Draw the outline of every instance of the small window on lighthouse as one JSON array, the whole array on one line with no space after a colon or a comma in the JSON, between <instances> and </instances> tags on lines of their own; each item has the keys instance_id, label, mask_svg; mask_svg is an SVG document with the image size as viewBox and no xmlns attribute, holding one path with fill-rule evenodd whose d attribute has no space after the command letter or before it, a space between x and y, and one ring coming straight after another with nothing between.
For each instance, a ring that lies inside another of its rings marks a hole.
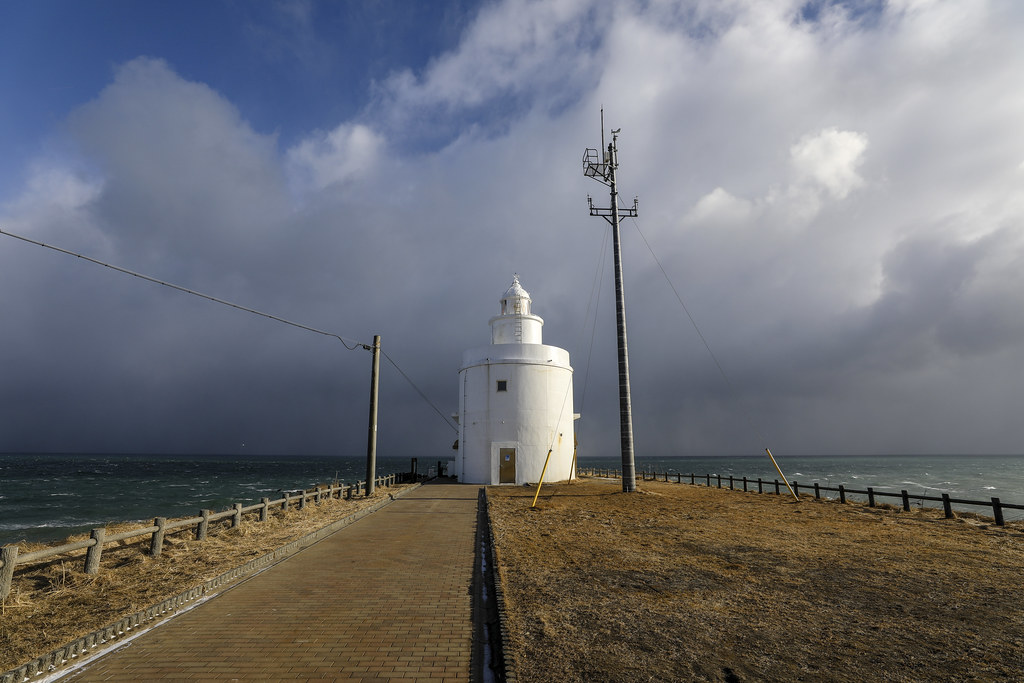
<instances>
[{"instance_id":1,"label":"small window on lighthouse","mask_svg":"<svg viewBox=\"0 0 1024 683\"><path fill-rule=\"evenodd\" d=\"M507 380L496 380L496 392L507 392Z\"/></svg>"}]
</instances>

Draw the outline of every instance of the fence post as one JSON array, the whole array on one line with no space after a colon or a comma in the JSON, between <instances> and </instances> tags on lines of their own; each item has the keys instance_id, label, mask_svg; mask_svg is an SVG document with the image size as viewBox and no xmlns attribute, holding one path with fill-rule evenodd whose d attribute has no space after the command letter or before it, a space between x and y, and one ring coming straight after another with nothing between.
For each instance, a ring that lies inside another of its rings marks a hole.
<instances>
[{"instance_id":1,"label":"fence post","mask_svg":"<svg viewBox=\"0 0 1024 683\"><path fill-rule=\"evenodd\" d=\"M875 507L875 502L874 491L872 487L867 487L869 507Z\"/></svg>"},{"instance_id":2,"label":"fence post","mask_svg":"<svg viewBox=\"0 0 1024 683\"><path fill-rule=\"evenodd\" d=\"M88 574L98 574L100 558L102 553L102 548L105 537L105 527L91 530L90 538L95 541L94 545L90 546L87 551L84 571Z\"/></svg>"},{"instance_id":3,"label":"fence post","mask_svg":"<svg viewBox=\"0 0 1024 683\"><path fill-rule=\"evenodd\" d=\"M774 479L775 493L776 495L780 495L780 482L776 479L775 481Z\"/></svg>"},{"instance_id":4,"label":"fence post","mask_svg":"<svg viewBox=\"0 0 1024 683\"><path fill-rule=\"evenodd\" d=\"M748 491L748 481L746 476L744 476L743 479L743 491L746 492Z\"/></svg>"},{"instance_id":5,"label":"fence post","mask_svg":"<svg viewBox=\"0 0 1024 683\"><path fill-rule=\"evenodd\" d=\"M299 507L298 505L299 510L304 510L306 506L306 501L307 493L303 490L299 497Z\"/></svg>"},{"instance_id":6,"label":"fence post","mask_svg":"<svg viewBox=\"0 0 1024 683\"><path fill-rule=\"evenodd\" d=\"M816 500L820 500L820 487L818 482L814 482L814 496Z\"/></svg>"},{"instance_id":7,"label":"fence post","mask_svg":"<svg viewBox=\"0 0 1024 683\"><path fill-rule=\"evenodd\" d=\"M838 487L839 493L839 498L841 503L846 503L846 498L844 485L840 484Z\"/></svg>"},{"instance_id":8,"label":"fence post","mask_svg":"<svg viewBox=\"0 0 1024 683\"><path fill-rule=\"evenodd\" d=\"M947 519L953 518L953 514L950 499L948 493L943 493L942 496L943 507L946 520Z\"/></svg>"},{"instance_id":9,"label":"fence post","mask_svg":"<svg viewBox=\"0 0 1024 683\"><path fill-rule=\"evenodd\" d=\"M910 506L909 495L907 490L901 490L901 493L903 505L903 510L908 512L911 510Z\"/></svg>"},{"instance_id":10,"label":"fence post","mask_svg":"<svg viewBox=\"0 0 1024 683\"><path fill-rule=\"evenodd\" d=\"M729 488L730 490L734 490L734 478L731 474L729 477Z\"/></svg>"},{"instance_id":11,"label":"fence post","mask_svg":"<svg viewBox=\"0 0 1024 683\"><path fill-rule=\"evenodd\" d=\"M799 486L798 482L794 480L792 484L794 495L798 497L799 495Z\"/></svg>"},{"instance_id":12,"label":"fence post","mask_svg":"<svg viewBox=\"0 0 1024 683\"><path fill-rule=\"evenodd\" d=\"M706 486L709 487L710 487L710 473L706 474Z\"/></svg>"},{"instance_id":13,"label":"fence post","mask_svg":"<svg viewBox=\"0 0 1024 683\"><path fill-rule=\"evenodd\" d=\"M717 488L722 488L722 484L721 483L722 479L720 474L716 474L717 484Z\"/></svg>"},{"instance_id":14,"label":"fence post","mask_svg":"<svg viewBox=\"0 0 1024 683\"><path fill-rule=\"evenodd\" d=\"M758 493L761 494L763 493L763 483L761 478L759 476L758 481Z\"/></svg>"},{"instance_id":15,"label":"fence post","mask_svg":"<svg viewBox=\"0 0 1024 683\"><path fill-rule=\"evenodd\" d=\"M1000 500L998 497L992 497L991 501L992 501L993 512L995 523L999 526L1004 526L1004 522Z\"/></svg>"},{"instance_id":16,"label":"fence post","mask_svg":"<svg viewBox=\"0 0 1024 683\"><path fill-rule=\"evenodd\" d=\"M234 514L232 518L232 528L240 527L242 522L242 503L234 503Z\"/></svg>"},{"instance_id":17,"label":"fence post","mask_svg":"<svg viewBox=\"0 0 1024 683\"><path fill-rule=\"evenodd\" d=\"M3 562L3 566L0 570L0 599L6 598L9 594L11 589L13 574L19 550L17 544L0 548L0 558Z\"/></svg>"},{"instance_id":18,"label":"fence post","mask_svg":"<svg viewBox=\"0 0 1024 683\"><path fill-rule=\"evenodd\" d=\"M202 518L197 526L195 536L197 541L205 540L207 537L209 522L211 511L207 509L200 510L200 513Z\"/></svg>"},{"instance_id":19,"label":"fence post","mask_svg":"<svg viewBox=\"0 0 1024 683\"><path fill-rule=\"evenodd\" d=\"M263 522L267 521L268 515L269 502L269 498L263 496L261 499L262 508L260 510L259 522Z\"/></svg>"},{"instance_id":20,"label":"fence post","mask_svg":"<svg viewBox=\"0 0 1024 683\"><path fill-rule=\"evenodd\" d=\"M691 473L691 485L695 485L695 474L693 473Z\"/></svg>"},{"instance_id":21,"label":"fence post","mask_svg":"<svg viewBox=\"0 0 1024 683\"><path fill-rule=\"evenodd\" d=\"M151 539L150 556L153 557L158 557L161 553L165 532L165 528L167 520L165 517L156 517L153 524L158 528L152 535Z\"/></svg>"}]
</instances>

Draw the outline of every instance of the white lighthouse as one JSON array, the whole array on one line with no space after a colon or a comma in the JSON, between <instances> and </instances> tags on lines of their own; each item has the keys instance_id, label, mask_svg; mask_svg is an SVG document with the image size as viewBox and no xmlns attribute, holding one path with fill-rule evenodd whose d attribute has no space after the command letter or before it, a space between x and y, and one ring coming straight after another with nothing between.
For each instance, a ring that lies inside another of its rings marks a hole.
<instances>
[{"instance_id":1,"label":"white lighthouse","mask_svg":"<svg viewBox=\"0 0 1024 683\"><path fill-rule=\"evenodd\" d=\"M521 484L539 482L549 451L550 458L544 480L550 482L573 478L574 424L571 368L567 350L541 343L543 320L531 312L531 298L515 275L511 285L500 299L500 314L490 319L491 344L465 351L460 372L459 446L454 472L461 482L489 484Z\"/></svg>"}]
</instances>

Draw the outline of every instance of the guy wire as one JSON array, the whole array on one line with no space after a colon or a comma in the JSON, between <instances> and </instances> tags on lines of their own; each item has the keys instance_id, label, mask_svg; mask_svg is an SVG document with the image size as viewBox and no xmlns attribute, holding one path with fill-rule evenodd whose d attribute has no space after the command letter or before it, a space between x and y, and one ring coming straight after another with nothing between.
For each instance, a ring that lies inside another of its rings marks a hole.
<instances>
[{"instance_id":1,"label":"guy wire","mask_svg":"<svg viewBox=\"0 0 1024 683\"><path fill-rule=\"evenodd\" d=\"M730 391L735 392L736 387L731 381L687 307L668 274L641 230L636 218L632 216L632 221L635 228L680 304L690 322L714 363ZM742 415L751 429L764 444L768 441L756 426L751 416L745 409L741 408ZM769 451L768 453L774 463L774 459Z\"/></svg>"}]
</instances>

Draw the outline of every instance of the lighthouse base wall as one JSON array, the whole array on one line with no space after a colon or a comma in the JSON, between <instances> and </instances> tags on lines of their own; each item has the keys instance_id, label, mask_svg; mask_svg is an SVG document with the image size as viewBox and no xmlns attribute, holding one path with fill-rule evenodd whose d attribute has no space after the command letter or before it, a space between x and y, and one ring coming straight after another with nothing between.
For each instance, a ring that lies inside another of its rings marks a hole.
<instances>
[{"instance_id":1,"label":"lighthouse base wall","mask_svg":"<svg viewBox=\"0 0 1024 683\"><path fill-rule=\"evenodd\" d=\"M573 477L574 432L572 392L572 370L568 363L568 353L556 346L515 344L485 347L489 355L481 358L472 351L466 353L467 365L460 370L460 440L455 473L461 482L486 484L522 484L539 482L547 460L544 481L562 481ZM514 350L520 358L501 358L503 350L508 355Z\"/></svg>"}]
</instances>

